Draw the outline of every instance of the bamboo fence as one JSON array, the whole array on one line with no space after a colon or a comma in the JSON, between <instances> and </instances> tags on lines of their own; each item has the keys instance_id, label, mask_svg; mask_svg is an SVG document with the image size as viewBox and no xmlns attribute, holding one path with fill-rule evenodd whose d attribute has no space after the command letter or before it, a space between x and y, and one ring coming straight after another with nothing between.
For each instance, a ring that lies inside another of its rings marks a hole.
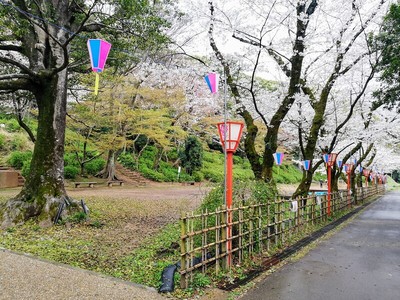
<instances>
[{"instance_id":1,"label":"bamboo fence","mask_svg":"<svg viewBox=\"0 0 400 300\"><path fill-rule=\"evenodd\" d=\"M228 210L224 205L213 211L204 211L200 213L187 213L181 216L181 240L180 244L181 252L180 270L181 280L180 284L182 288L187 288L192 281L195 271L205 272L211 267L213 272L218 273L222 269L230 269L230 261L239 266L247 257L267 251L272 247L290 246L292 235L300 232L311 225L322 224L334 218L338 213L351 208L354 204L355 198L359 204L369 197L384 192L384 187L375 185L371 187L356 188L356 198L346 191L340 191L331 194L331 213L329 217L327 207L328 203L327 196L314 193L308 197L288 200L277 198L272 202L238 206Z\"/></svg>"}]
</instances>

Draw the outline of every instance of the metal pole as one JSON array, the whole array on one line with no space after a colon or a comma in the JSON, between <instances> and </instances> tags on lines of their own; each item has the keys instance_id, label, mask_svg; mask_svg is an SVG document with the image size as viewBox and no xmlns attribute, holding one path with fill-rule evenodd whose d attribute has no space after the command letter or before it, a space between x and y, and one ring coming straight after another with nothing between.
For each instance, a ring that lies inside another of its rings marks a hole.
<instances>
[{"instance_id":1,"label":"metal pole","mask_svg":"<svg viewBox=\"0 0 400 300\"><path fill-rule=\"evenodd\" d=\"M330 215L331 207L331 167L328 162L327 170L328 172L328 183L327 181L328 189L328 200L327 207L328 215Z\"/></svg>"},{"instance_id":2,"label":"metal pole","mask_svg":"<svg viewBox=\"0 0 400 300\"><path fill-rule=\"evenodd\" d=\"M226 196L228 215L228 229L227 238L228 244L227 242L228 258L228 265L231 266L232 262L232 252L231 254L232 246L232 224L231 226L232 220L232 210L231 212L232 206L233 184L233 152L228 150L227 155L227 169L226 180L227 178L226 185Z\"/></svg>"},{"instance_id":3,"label":"metal pole","mask_svg":"<svg viewBox=\"0 0 400 300\"><path fill-rule=\"evenodd\" d=\"M224 94L223 98L224 102L224 144L225 142L224 149L224 197L224 202L227 207L227 202L227 150L226 152L227 146L227 106L226 91L226 87L227 83L225 69L224 71Z\"/></svg>"},{"instance_id":4,"label":"metal pole","mask_svg":"<svg viewBox=\"0 0 400 300\"><path fill-rule=\"evenodd\" d=\"M347 183L348 199L348 207L350 207L351 199L350 191L351 189L351 171L347 171Z\"/></svg>"}]
</instances>

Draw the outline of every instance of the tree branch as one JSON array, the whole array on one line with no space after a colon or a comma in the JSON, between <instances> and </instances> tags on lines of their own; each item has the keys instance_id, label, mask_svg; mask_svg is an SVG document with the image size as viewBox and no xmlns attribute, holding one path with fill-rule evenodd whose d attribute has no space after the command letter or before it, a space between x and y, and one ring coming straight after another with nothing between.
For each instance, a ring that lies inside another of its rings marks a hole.
<instances>
[{"instance_id":1,"label":"tree branch","mask_svg":"<svg viewBox=\"0 0 400 300\"><path fill-rule=\"evenodd\" d=\"M0 80L0 91L10 92L14 92L18 90L26 90L33 91L32 85L30 80L23 78L19 78L21 79L9 80Z\"/></svg>"},{"instance_id":2,"label":"tree branch","mask_svg":"<svg viewBox=\"0 0 400 300\"><path fill-rule=\"evenodd\" d=\"M33 77L37 76L36 75L30 68L24 65L23 64L16 61L15 60L0 56L0 62L5 62L3 63L9 64L15 66L20 69L21 69L22 72L28 74Z\"/></svg>"}]
</instances>

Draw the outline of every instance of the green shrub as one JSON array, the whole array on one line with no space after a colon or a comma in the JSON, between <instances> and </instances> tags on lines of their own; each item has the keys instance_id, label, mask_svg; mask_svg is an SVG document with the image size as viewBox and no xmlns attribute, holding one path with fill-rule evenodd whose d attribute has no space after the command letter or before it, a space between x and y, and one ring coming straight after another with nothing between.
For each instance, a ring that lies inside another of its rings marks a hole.
<instances>
[{"instance_id":1,"label":"green shrub","mask_svg":"<svg viewBox=\"0 0 400 300\"><path fill-rule=\"evenodd\" d=\"M243 164L243 159L239 156L234 155L233 158L233 164L235 165L239 165Z\"/></svg>"},{"instance_id":2,"label":"green shrub","mask_svg":"<svg viewBox=\"0 0 400 300\"><path fill-rule=\"evenodd\" d=\"M204 174L198 171L193 173L193 178L195 182L202 182L204 179Z\"/></svg>"},{"instance_id":3,"label":"green shrub","mask_svg":"<svg viewBox=\"0 0 400 300\"><path fill-rule=\"evenodd\" d=\"M22 176L26 178L29 175L30 171L30 161L25 161L22 168L21 173Z\"/></svg>"},{"instance_id":4,"label":"green shrub","mask_svg":"<svg viewBox=\"0 0 400 300\"><path fill-rule=\"evenodd\" d=\"M180 182L191 181L195 180L193 178L193 177L186 173L182 172L181 173L179 179Z\"/></svg>"},{"instance_id":5,"label":"green shrub","mask_svg":"<svg viewBox=\"0 0 400 300\"><path fill-rule=\"evenodd\" d=\"M87 172L87 173L91 175L95 175L101 171L102 171L106 163L106 161L102 158L97 158L85 164L85 169Z\"/></svg>"},{"instance_id":6,"label":"green shrub","mask_svg":"<svg viewBox=\"0 0 400 300\"><path fill-rule=\"evenodd\" d=\"M132 170L136 170L136 162L131 153L126 153L118 156L118 162L122 164L125 167Z\"/></svg>"},{"instance_id":7,"label":"green shrub","mask_svg":"<svg viewBox=\"0 0 400 300\"><path fill-rule=\"evenodd\" d=\"M222 173L220 170L212 168L204 169L203 167L202 172L204 174L204 178L212 182L222 182L224 178L223 170Z\"/></svg>"},{"instance_id":8,"label":"green shrub","mask_svg":"<svg viewBox=\"0 0 400 300\"><path fill-rule=\"evenodd\" d=\"M21 151L14 151L16 152L12 152L8 160L9 165L16 169L21 170L25 162L26 162L29 164L32 157L32 152L30 151L23 152Z\"/></svg>"},{"instance_id":9,"label":"green shrub","mask_svg":"<svg viewBox=\"0 0 400 300\"><path fill-rule=\"evenodd\" d=\"M147 178L151 180L161 182L165 181L165 177L163 174L156 171L147 167L148 166L140 166L139 169L142 175Z\"/></svg>"},{"instance_id":10,"label":"green shrub","mask_svg":"<svg viewBox=\"0 0 400 300\"><path fill-rule=\"evenodd\" d=\"M12 135L11 144L11 149L13 150L22 151L26 149L29 149L28 144L28 140L26 136L24 134L20 133L16 133Z\"/></svg>"},{"instance_id":11,"label":"green shrub","mask_svg":"<svg viewBox=\"0 0 400 300\"><path fill-rule=\"evenodd\" d=\"M177 181L178 177L178 173L177 169L171 168L173 167L166 168L168 167L165 167L161 169L166 181L169 182L173 182Z\"/></svg>"},{"instance_id":12,"label":"green shrub","mask_svg":"<svg viewBox=\"0 0 400 300\"><path fill-rule=\"evenodd\" d=\"M6 137L5 135L0 133L0 150L4 150L5 149L6 141Z\"/></svg>"},{"instance_id":13,"label":"green shrub","mask_svg":"<svg viewBox=\"0 0 400 300\"><path fill-rule=\"evenodd\" d=\"M21 128L16 119L12 118L13 119L9 119L5 122L6 128L6 130L9 132L17 132L21 130Z\"/></svg>"},{"instance_id":14,"label":"green shrub","mask_svg":"<svg viewBox=\"0 0 400 300\"><path fill-rule=\"evenodd\" d=\"M200 169L203 163L203 150L202 145L200 141L197 137L193 136L190 136L186 139L185 144L185 150L180 153L180 157L182 165L185 169L187 173L191 174L195 171Z\"/></svg>"},{"instance_id":15,"label":"green shrub","mask_svg":"<svg viewBox=\"0 0 400 300\"><path fill-rule=\"evenodd\" d=\"M209 211L216 211L214 210L224 204L224 189L223 185L219 185L211 190L204 199L199 209L199 211L203 211L207 209Z\"/></svg>"},{"instance_id":16,"label":"green shrub","mask_svg":"<svg viewBox=\"0 0 400 300\"><path fill-rule=\"evenodd\" d=\"M66 153L64 156L64 166L73 166L77 168L80 168L80 165L78 160L77 159L75 154L73 153Z\"/></svg>"},{"instance_id":17,"label":"green shrub","mask_svg":"<svg viewBox=\"0 0 400 300\"><path fill-rule=\"evenodd\" d=\"M72 166L65 166L64 169L64 175L66 179L75 179L78 174L79 174L80 170L79 168Z\"/></svg>"}]
</instances>

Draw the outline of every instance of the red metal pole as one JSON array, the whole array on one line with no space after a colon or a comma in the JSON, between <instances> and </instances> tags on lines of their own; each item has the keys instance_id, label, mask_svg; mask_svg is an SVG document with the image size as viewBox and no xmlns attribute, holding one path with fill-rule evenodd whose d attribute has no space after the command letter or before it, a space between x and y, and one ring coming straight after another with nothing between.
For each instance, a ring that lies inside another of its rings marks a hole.
<instances>
[{"instance_id":1,"label":"red metal pole","mask_svg":"<svg viewBox=\"0 0 400 300\"><path fill-rule=\"evenodd\" d=\"M328 215L330 215L331 209L331 169L330 165L327 166L328 176L327 184L328 186L328 196L327 194L328 201L327 205Z\"/></svg>"},{"instance_id":2,"label":"red metal pole","mask_svg":"<svg viewBox=\"0 0 400 300\"><path fill-rule=\"evenodd\" d=\"M347 183L348 199L348 207L350 207L351 199L350 191L351 189L351 172L348 171L347 174Z\"/></svg>"},{"instance_id":3,"label":"red metal pole","mask_svg":"<svg viewBox=\"0 0 400 300\"><path fill-rule=\"evenodd\" d=\"M227 162L226 183L226 204L228 211L228 222L227 239L228 261L228 263L229 267L232 263L232 252L231 254L232 246L232 224L231 226L232 220L232 211L231 213L232 205L233 183L233 152L231 151L227 151Z\"/></svg>"}]
</instances>

